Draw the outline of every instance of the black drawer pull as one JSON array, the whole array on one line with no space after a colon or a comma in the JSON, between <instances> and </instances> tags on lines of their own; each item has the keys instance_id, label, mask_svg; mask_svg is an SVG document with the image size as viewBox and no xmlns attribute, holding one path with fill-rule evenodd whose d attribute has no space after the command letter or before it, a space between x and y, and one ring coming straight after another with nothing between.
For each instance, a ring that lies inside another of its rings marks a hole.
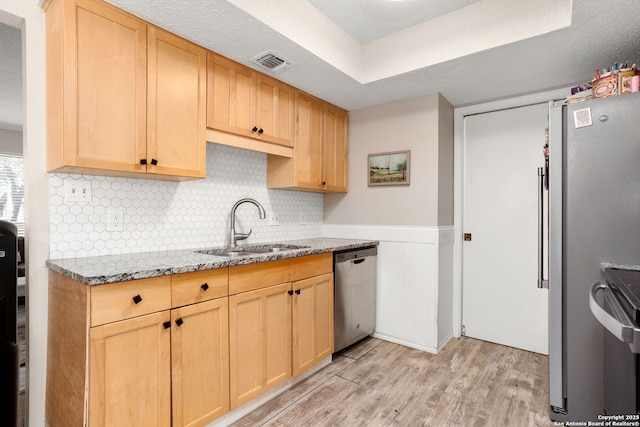
<instances>
[{"instance_id":1,"label":"black drawer pull","mask_svg":"<svg viewBox=\"0 0 640 427\"><path fill-rule=\"evenodd\" d=\"M261 135L262 135L264 131L261 127L258 131L258 134Z\"/></svg>"},{"instance_id":2,"label":"black drawer pull","mask_svg":"<svg viewBox=\"0 0 640 427\"><path fill-rule=\"evenodd\" d=\"M139 304L142 300L142 297L139 295L137 295L132 298L132 299L135 304Z\"/></svg>"},{"instance_id":3,"label":"black drawer pull","mask_svg":"<svg viewBox=\"0 0 640 427\"><path fill-rule=\"evenodd\" d=\"M167 322L163 322L163 325L164 329L167 329L171 327L171 325L170 321L165 321Z\"/></svg>"},{"instance_id":4,"label":"black drawer pull","mask_svg":"<svg viewBox=\"0 0 640 427\"><path fill-rule=\"evenodd\" d=\"M288 293L288 295L293 295L293 291L291 290L289 290Z\"/></svg>"},{"instance_id":5,"label":"black drawer pull","mask_svg":"<svg viewBox=\"0 0 640 427\"><path fill-rule=\"evenodd\" d=\"M298 295L301 293L301 289L300 291L299 289L294 292Z\"/></svg>"},{"instance_id":6,"label":"black drawer pull","mask_svg":"<svg viewBox=\"0 0 640 427\"><path fill-rule=\"evenodd\" d=\"M183 322L182 318L178 318L175 322L177 326L181 326L184 322Z\"/></svg>"},{"instance_id":7,"label":"black drawer pull","mask_svg":"<svg viewBox=\"0 0 640 427\"><path fill-rule=\"evenodd\" d=\"M158 162L156 159L152 159L151 162L151 164L155 166L156 164L157 166Z\"/></svg>"},{"instance_id":8,"label":"black drawer pull","mask_svg":"<svg viewBox=\"0 0 640 427\"><path fill-rule=\"evenodd\" d=\"M208 283L204 283L200 286L203 291L207 291L209 288L209 287Z\"/></svg>"},{"instance_id":9,"label":"black drawer pull","mask_svg":"<svg viewBox=\"0 0 640 427\"><path fill-rule=\"evenodd\" d=\"M147 160L145 159L140 159L140 163L141 165L145 165L147 164Z\"/></svg>"},{"instance_id":10,"label":"black drawer pull","mask_svg":"<svg viewBox=\"0 0 640 427\"><path fill-rule=\"evenodd\" d=\"M258 130L258 128L254 126L251 130L253 132L259 131Z\"/></svg>"}]
</instances>

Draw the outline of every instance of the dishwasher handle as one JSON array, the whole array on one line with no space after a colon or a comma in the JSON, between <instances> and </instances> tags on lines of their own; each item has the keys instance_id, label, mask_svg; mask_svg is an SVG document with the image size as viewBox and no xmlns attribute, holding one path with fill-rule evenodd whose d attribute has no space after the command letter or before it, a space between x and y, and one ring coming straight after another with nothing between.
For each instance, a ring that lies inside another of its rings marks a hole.
<instances>
[{"instance_id":1,"label":"dishwasher handle","mask_svg":"<svg viewBox=\"0 0 640 427\"><path fill-rule=\"evenodd\" d=\"M352 263L355 264L360 264L364 262L365 260L365 258L362 258L358 259L352 260Z\"/></svg>"}]
</instances>

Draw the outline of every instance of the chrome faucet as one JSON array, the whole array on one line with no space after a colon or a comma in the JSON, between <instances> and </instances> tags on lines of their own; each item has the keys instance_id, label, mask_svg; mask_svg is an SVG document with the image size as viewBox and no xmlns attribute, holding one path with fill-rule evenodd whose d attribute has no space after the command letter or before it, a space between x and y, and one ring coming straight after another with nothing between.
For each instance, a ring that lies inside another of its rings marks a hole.
<instances>
[{"instance_id":1,"label":"chrome faucet","mask_svg":"<svg viewBox=\"0 0 640 427\"><path fill-rule=\"evenodd\" d=\"M250 235L253 229L250 229L248 233L236 233L235 228L235 223L236 211L238 206L246 202L252 203L257 207L259 211L259 215L260 219L266 219L266 214L264 209L260 203L254 199L250 198L243 198L236 202L232 208L231 212L230 235L230 242L231 246L236 246L238 240L242 240L247 239Z\"/></svg>"}]
</instances>

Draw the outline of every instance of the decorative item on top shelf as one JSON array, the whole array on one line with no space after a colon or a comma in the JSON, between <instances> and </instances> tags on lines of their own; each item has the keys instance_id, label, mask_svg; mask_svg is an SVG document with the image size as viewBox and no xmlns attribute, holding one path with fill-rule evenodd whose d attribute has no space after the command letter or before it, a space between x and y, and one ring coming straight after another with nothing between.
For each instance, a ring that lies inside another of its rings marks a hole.
<instances>
[{"instance_id":1,"label":"decorative item on top shelf","mask_svg":"<svg viewBox=\"0 0 640 427\"><path fill-rule=\"evenodd\" d=\"M596 69L596 75L592 83L593 87L593 96L596 98L602 98L621 94L625 94L633 92L632 80L635 76L640 74L635 63L630 66L626 63L620 64L616 63L611 67L606 68L603 73L598 69Z\"/></svg>"},{"instance_id":2,"label":"decorative item on top shelf","mask_svg":"<svg viewBox=\"0 0 640 427\"><path fill-rule=\"evenodd\" d=\"M403 151L369 154L368 157L368 172L369 170L368 183L369 186L397 185L409 185L410 181L410 150Z\"/></svg>"}]
</instances>

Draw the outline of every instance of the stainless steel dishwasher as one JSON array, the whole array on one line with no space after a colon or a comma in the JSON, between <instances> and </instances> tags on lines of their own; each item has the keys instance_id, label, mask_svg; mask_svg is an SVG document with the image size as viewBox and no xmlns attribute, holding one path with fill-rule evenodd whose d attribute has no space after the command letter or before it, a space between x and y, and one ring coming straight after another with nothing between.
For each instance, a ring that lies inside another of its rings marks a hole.
<instances>
[{"instance_id":1,"label":"stainless steel dishwasher","mask_svg":"<svg viewBox=\"0 0 640 427\"><path fill-rule=\"evenodd\" d=\"M376 315L376 287L377 277L376 273L377 247L366 247L357 249L334 253L335 294L334 325L334 352L337 352L370 335L374 332Z\"/></svg>"}]
</instances>

